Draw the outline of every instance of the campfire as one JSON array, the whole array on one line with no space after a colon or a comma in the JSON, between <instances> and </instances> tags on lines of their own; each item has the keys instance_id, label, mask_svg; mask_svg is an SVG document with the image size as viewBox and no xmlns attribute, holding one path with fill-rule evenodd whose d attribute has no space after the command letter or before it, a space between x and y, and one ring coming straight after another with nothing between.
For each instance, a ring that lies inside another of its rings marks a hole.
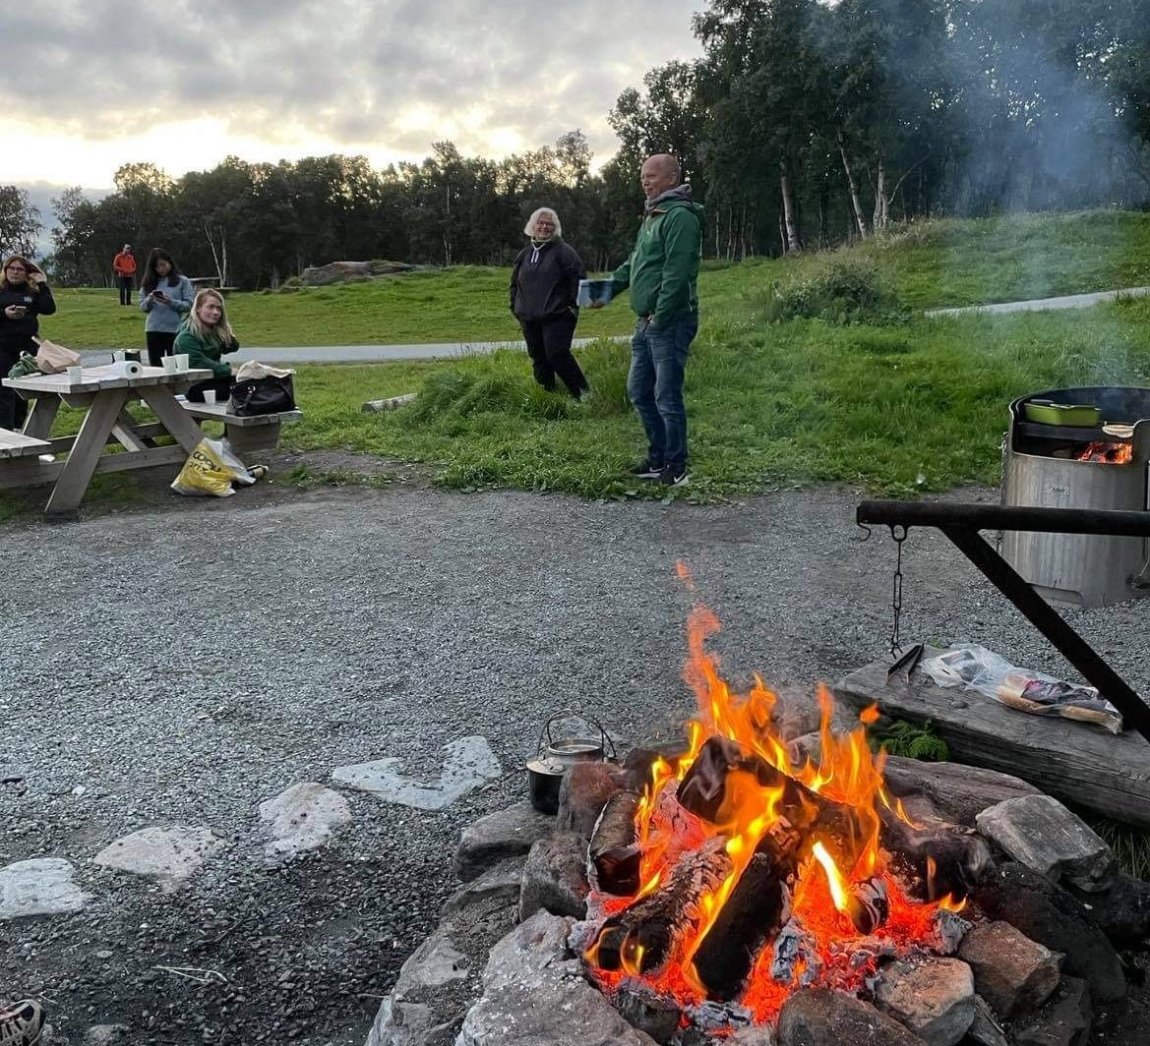
<instances>
[{"instance_id":1,"label":"campfire","mask_svg":"<svg viewBox=\"0 0 1150 1046\"><path fill-rule=\"evenodd\" d=\"M865 731L878 712L865 711L857 728L842 736L833 733L831 696L820 691L822 718L819 751L809 757L793 755L774 724L776 696L757 679L747 695L732 694L704 643L719 625L709 610L696 607L690 618L687 679L698 699L698 718L690 723L687 750L675 756L643 754L649 765L643 792L619 792L607 804L593 833L589 854L594 870L583 956L595 983L612 998L637 996L659 1006L677 1008L682 1020L720 1036L739 1025L773 1023L788 996L802 987L830 987L859 993L870 987L880 962L914 952L952 953L966 925L956 916L982 855L967 837L914 824L883 787L883 755L871 755Z\"/></svg>"},{"instance_id":2,"label":"campfire","mask_svg":"<svg viewBox=\"0 0 1150 1046\"><path fill-rule=\"evenodd\" d=\"M1077 460L1082 461L1115 464L1128 464L1134 460L1134 449L1131 443L1096 441L1088 444L1086 448L1075 456Z\"/></svg>"}]
</instances>

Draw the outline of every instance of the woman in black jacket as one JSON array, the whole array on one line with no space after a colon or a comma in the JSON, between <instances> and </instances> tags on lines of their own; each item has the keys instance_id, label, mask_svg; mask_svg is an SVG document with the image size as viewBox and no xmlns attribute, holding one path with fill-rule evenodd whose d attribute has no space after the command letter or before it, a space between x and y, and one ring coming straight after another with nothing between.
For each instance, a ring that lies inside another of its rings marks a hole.
<instances>
[{"instance_id":1,"label":"woman in black jacket","mask_svg":"<svg viewBox=\"0 0 1150 1046\"><path fill-rule=\"evenodd\" d=\"M520 252L514 262L510 285L510 307L523 331L536 382L547 390L554 390L556 375L560 378L572 396L578 400L590 387L571 351L572 340L578 317L576 301L579 282L585 275L585 268L577 252L561 239L561 225L557 214L552 208L539 208L529 218L524 230L532 243Z\"/></svg>"},{"instance_id":2,"label":"woman in black jacket","mask_svg":"<svg viewBox=\"0 0 1150 1046\"><path fill-rule=\"evenodd\" d=\"M13 255L4 262L3 272L0 276L0 378L6 377L23 350L35 354L37 347L33 339L39 330L38 315L49 315L56 312L56 305L43 272L32 262L21 256ZM27 403L12 390L0 385L0 428L18 430L23 424L27 411Z\"/></svg>"}]
</instances>

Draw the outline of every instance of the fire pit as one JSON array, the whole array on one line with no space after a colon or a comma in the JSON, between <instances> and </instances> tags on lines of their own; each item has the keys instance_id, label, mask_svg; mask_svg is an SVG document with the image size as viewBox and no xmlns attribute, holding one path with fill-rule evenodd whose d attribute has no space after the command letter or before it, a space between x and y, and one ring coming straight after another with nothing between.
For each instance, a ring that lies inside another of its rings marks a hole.
<instances>
[{"instance_id":1,"label":"fire pit","mask_svg":"<svg viewBox=\"0 0 1150 1046\"><path fill-rule=\"evenodd\" d=\"M799 988L873 989L879 962L916 953L952 954L966 925L956 914L990 851L966 836L927 832L884 792L881 758L871 757L864 725L841 737L830 730L833 704L826 690L819 692L823 718L817 754L794 756L774 726L775 694L758 683L744 699L730 694L703 642L719 626L710 612L698 607L691 617L688 677L699 700L700 716L690 724L688 748L679 754L631 753L632 774L645 766L643 791L622 790L606 804L590 841L591 890L587 919L577 934L590 975L608 996L663 1007L678 1022L721 1036L743 1025L773 1025L786 999Z\"/></svg>"},{"instance_id":2,"label":"fire pit","mask_svg":"<svg viewBox=\"0 0 1150 1046\"><path fill-rule=\"evenodd\" d=\"M1003 504L1011 506L1136 510L1148 509L1147 468L1150 456L1150 389L1127 387L1087 387L1046 391L1017 399L1010 406L1010 428L1004 450ZM1096 608L1146 594L1150 583L1150 551L1144 538L1006 531L1003 536L1002 555L1049 603ZM1075 424L1054 423L1064 419Z\"/></svg>"}]
</instances>

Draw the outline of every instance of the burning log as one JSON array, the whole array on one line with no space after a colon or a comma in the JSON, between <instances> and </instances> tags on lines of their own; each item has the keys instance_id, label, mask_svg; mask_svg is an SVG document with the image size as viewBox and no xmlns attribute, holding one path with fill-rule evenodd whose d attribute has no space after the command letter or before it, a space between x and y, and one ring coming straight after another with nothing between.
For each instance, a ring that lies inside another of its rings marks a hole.
<instances>
[{"instance_id":1,"label":"burning log","mask_svg":"<svg viewBox=\"0 0 1150 1046\"><path fill-rule=\"evenodd\" d=\"M633 792L618 792L607 801L592 832L588 853L595 870L598 889L602 892L618 896L634 896L640 888L640 871L641 851L637 841L636 814L641 797Z\"/></svg>"},{"instance_id":2,"label":"burning log","mask_svg":"<svg viewBox=\"0 0 1150 1046\"><path fill-rule=\"evenodd\" d=\"M786 881L789 876L788 869L780 867L767 852L755 852L718 916L698 948L693 961L696 973L708 991L708 997L723 1002L733 1000L741 994L761 948L778 933L791 915L791 893Z\"/></svg>"},{"instance_id":3,"label":"burning log","mask_svg":"<svg viewBox=\"0 0 1150 1046\"><path fill-rule=\"evenodd\" d=\"M672 872L666 884L621 912L607 919L592 950L594 963L608 971L623 969L644 974L661 970L672 957L681 941L696 930L703 917L702 899L716 892L733 870L731 859L724 849L725 841L717 837L700 850L684 855Z\"/></svg>"},{"instance_id":4,"label":"burning log","mask_svg":"<svg viewBox=\"0 0 1150 1046\"><path fill-rule=\"evenodd\" d=\"M853 885L847 899L847 912L855 927L861 934L869 935L885 923L890 913L890 906L886 887L882 880L874 877Z\"/></svg>"},{"instance_id":5,"label":"burning log","mask_svg":"<svg viewBox=\"0 0 1150 1046\"><path fill-rule=\"evenodd\" d=\"M791 918L782 929L775 940L770 974L773 980L786 986L793 983L800 969L804 970L804 979L799 986L805 986L816 977L822 966L816 939L796 920Z\"/></svg>"},{"instance_id":6,"label":"burning log","mask_svg":"<svg viewBox=\"0 0 1150 1046\"><path fill-rule=\"evenodd\" d=\"M840 867L848 871L853 868L867 840L866 818L861 811L816 793L755 754L748 752L735 742L712 736L701 748L698 756L680 784L677 795L679 803L690 812L712 823L717 823L727 799L731 775L735 773L749 774L761 789L782 793L774 806L777 813L800 838L799 857L806 857L816 841L822 840Z\"/></svg>"},{"instance_id":7,"label":"burning log","mask_svg":"<svg viewBox=\"0 0 1150 1046\"><path fill-rule=\"evenodd\" d=\"M904 859L910 866L925 898L933 901L949 894L958 899L963 899L971 893L982 875L992 864L989 847L980 836L956 831L939 824L921 827L910 825L886 807L878 807L881 824L881 842L886 849Z\"/></svg>"}]
</instances>

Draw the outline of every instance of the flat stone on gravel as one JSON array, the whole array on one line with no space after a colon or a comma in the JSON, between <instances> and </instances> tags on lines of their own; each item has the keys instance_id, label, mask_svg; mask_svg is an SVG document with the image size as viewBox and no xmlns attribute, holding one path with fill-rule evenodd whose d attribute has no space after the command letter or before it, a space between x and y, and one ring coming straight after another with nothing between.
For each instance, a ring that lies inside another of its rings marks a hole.
<instances>
[{"instance_id":1,"label":"flat stone on gravel","mask_svg":"<svg viewBox=\"0 0 1150 1046\"><path fill-rule=\"evenodd\" d=\"M917 962L898 961L884 968L875 994L878 1007L899 1021L931 1046L954 1046L964 1038L975 1017L973 974L963 961L946 958L932 958Z\"/></svg>"},{"instance_id":2,"label":"flat stone on gravel","mask_svg":"<svg viewBox=\"0 0 1150 1046\"><path fill-rule=\"evenodd\" d=\"M465 883L454 892L443 905L442 912L444 916L454 913L485 899L500 899L509 906L517 906L520 898L525 859L522 855L507 858L488 868L475 878Z\"/></svg>"},{"instance_id":3,"label":"flat stone on gravel","mask_svg":"<svg viewBox=\"0 0 1150 1046\"><path fill-rule=\"evenodd\" d=\"M307 782L292 786L274 798L259 804L259 814L262 828L269 840L263 850L267 858L275 864L283 863L303 852L319 848L329 841L334 829L353 820L350 807L344 797L316 782Z\"/></svg>"},{"instance_id":4,"label":"flat stone on gravel","mask_svg":"<svg viewBox=\"0 0 1150 1046\"><path fill-rule=\"evenodd\" d=\"M508 934L493 949L483 975L484 996L467 1012L456 1046L654 1046L655 1040L630 1026L605 997L583 977L580 960L570 956L565 945L572 921L540 911Z\"/></svg>"},{"instance_id":5,"label":"flat stone on gravel","mask_svg":"<svg viewBox=\"0 0 1150 1046\"><path fill-rule=\"evenodd\" d=\"M536 841L552 832L554 825L554 819L533 809L529 801L525 800L485 816L464 829L455 856L455 871L464 883L475 878L483 871L508 857L527 854Z\"/></svg>"},{"instance_id":6,"label":"flat stone on gravel","mask_svg":"<svg viewBox=\"0 0 1150 1046\"><path fill-rule=\"evenodd\" d=\"M405 775L398 770L399 759L390 757L364 763L340 767L333 771L332 779L335 783L370 793L387 802L427 811L443 810L467 793L502 775L502 767L486 739L481 736L467 736L450 742L444 748L445 758L436 780L421 781Z\"/></svg>"},{"instance_id":7,"label":"flat stone on gravel","mask_svg":"<svg viewBox=\"0 0 1150 1046\"><path fill-rule=\"evenodd\" d=\"M206 859L224 845L209 829L180 826L167 828L147 828L116 840L93 858L94 863L155 879L165 893L175 892L200 868Z\"/></svg>"},{"instance_id":8,"label":"flat stone on gravel","mask_svg":"<svg viewBox=\"0 0 1150 1046\"><path fill-rule=\"evenodd\" d=\"M979 831L997 844L1013 859L1053 881L1066 880L1081 890L1103 890L1113 875L1116 863L1110 848L1088 825L1056 799L1047 795L1033 795L1008 799L981 812L975 820Z\"/></svg>"},{"instance_id":9,"label":"flat stone on gravel","mask_svg":"<svg viewBox=\"0 0 1150 1046\"><path fill-rule=\"evenodd\" d=\"M1013 1029L1015 1046L1084 1046L1089 1042L1093 1020L1093 1009L1089 988L1084 980L1065 976L1046 1007L1015 1025Z\"/></svg>"},{"instance_id":10,"label":"flat stone on gravel","mask_svg":"<svg viewBox=\"0 0 1150 1046\"><path fill-rule=\"evenodd\" d=\"M74 869L69 861L59 858L36 858L13 863L0 870L0 920L10 920L32 916L64 914L77 912L85 906L87 898L73 881Z\"/></svg>"}]
</instances>

